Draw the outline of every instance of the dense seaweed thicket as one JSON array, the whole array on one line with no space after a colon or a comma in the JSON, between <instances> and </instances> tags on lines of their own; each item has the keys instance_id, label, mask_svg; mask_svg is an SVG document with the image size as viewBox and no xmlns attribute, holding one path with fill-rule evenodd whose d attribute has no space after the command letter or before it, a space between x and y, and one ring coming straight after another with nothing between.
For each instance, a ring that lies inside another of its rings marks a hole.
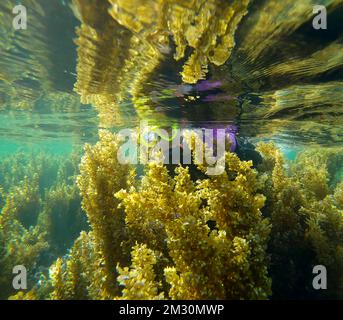
<instances>
[{"instance_id":1,"label":"dense seaweed thicket","mask_svg":"<svg viewBox=\"0 0 343 320\"><path fill-rule=\"evenodd\" d=\"M43 155L33 156L18 154L3 160L0 165L1 205L0 225L1 259L0 277L1 297L16 299L256 299L279 298L342 298L343 272L343 184L341 177L342 149L308 150L299 154L295 161L287 161L272 143L260 143L257 147L264 161L255 168L252 161L241 161L235 153L227 152L225 158L225 170L221 175L207 176L204 166L177 166L173 172L157 161L146 165L143 176L138 176L135 167L118 163L117 154L119 146L118 136L107 131L100 131L100 141L94 145L86 145L79 169L77 156L63 160ZM11 287L12 267L20 263L27 267L31 279L29 290L17 293ZM317 291L312 288L313 265L325 265L328 272L328 290Z\"/></svg>"},{"instance_id":2,"label":"dense seaweed thicket","mask_svg":"<svg viewBox=\"0 0 343 320\"><path fill-rule=\"evenodd\" d=\"M2 158L0 162L0 256L0 298L6 298L13 293L12 278L12 270L15 265L24 265L28 272L28 285L32 286L46 275L49 265L60 255L65 254L79 234L80 230L87 229L86 221L80 205L80 195L75 183L75 176L78 171L79 156L75 155L66 158L38 153L29 154L22 152Z\"/></svg>"}]
</instances>

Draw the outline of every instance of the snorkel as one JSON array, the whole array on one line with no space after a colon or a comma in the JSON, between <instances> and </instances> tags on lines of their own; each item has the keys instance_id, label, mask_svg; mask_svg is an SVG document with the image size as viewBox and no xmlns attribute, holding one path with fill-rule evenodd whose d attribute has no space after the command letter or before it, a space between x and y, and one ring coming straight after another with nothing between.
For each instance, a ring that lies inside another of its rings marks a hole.
<instances>
[{"instance_id":1,"label":"snorkel","mask_svg":"<svg viewBox=\"0 0 343 320\"><path fill-rule=\"evenodd\" d=\"M149 125L148 127L148 131L143 130L143 132L141 132L142 136L141 142L147 147L149 148L154 146L158 142L161 140L170 143L177 137L179 127L177 123L173 123L172 126L170 136L167 129L156 125Z\"/></svg>"},{"instance_id":2,"label":"snorkel","mask_svg":"<svg viewBox=\"0 0 343 320\"><path fill-rule=\"evenodd\" d=\"M213 130L213 140L218 142L219 141L225 141L226 145L230 144L230 148L229 151L234 153L237 147L237 137L236 137L238 130L237 126L235 124L225 125L222 126L218 125L214 127L212 126L214 125L210 124L206 126L202 129Z\"/></svg>"}]
</instances>

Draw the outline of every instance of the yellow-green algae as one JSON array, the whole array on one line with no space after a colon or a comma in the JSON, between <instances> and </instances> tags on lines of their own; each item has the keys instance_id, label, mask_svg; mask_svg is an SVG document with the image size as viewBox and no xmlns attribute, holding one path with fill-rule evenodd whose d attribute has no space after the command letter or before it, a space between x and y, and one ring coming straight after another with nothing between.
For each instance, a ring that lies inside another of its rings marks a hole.
<instances>
[{"instance_id":1,"label":"yellow-green algae","mask_svg":"<svg viewBox=\"0 0 343 320\"><path fill-rule=\"evenodd\" d=\"M78 235L81 229L87 228L80 204L80 195L75 183L75 176L78 171L77 164L80 158L76 155L63 159L41 153L29 154L19 152L14 155L4 157L0 162L0 186L1 191L0 212L0 298L7 298L9 294L16 293L13 289L11 280L12 270L15 265L25 265L28 271L29 285L33 285L34 272L39 271L39 265L50 264L59 255L64 254Z\"/></svg>"},{"instance_id":2,"label":"yellow-green algae","mask_svg":"<svg viewBox=\"0 0 343 320\"><path fill-rule=\"evenodd\" d=\"M342 298L343 280L343 220L342 193L342 182L336 184L334 173L342 169L343 149L329 150L308 150L299 155L287 174L285 168L285 161L281 153L274 145L270 144L259 144L258 149L264 157L264 164L260 167L261 177L265 184L264 193L267 197L265 212L271 219L272 229L269 250L272 256L270 270L273 281L273 292L277 297L288 298L299 296L304 298L311 297L312 266L320 264L326 266L329 278L331 298ZM312 292L312 297L316 295Z\"/></svg>"},{"instance_id":3,"label":"yellow-green algae","mask_svg":"<svg viewBox=\"0 0 343 320\"><path fill-rule=\"evenodd\" d=\"M137 178L133 166L119 164L117 156L120 141L118 135L105 131L100 131L100 141L93 146L87 145L80 166L80 174L77 180L82 196L82 204L90 225L90 230L82 232L72 247L68 255L57 259L50 269L50 279L42 286L36 285L31 291L17 293L12 299L247 299L327 297L342 298L343 270L343 185L334 174L340 170L343 154L342 149L312 150L300 153L294 162L286 161L279 150L271 143L260 143L257 148L264 160L255 170L251 161L241 161L236 154L227 152L225 157L226 171L219 176L205 176L195 181L189 172L193 170L205 171L205 167L176 166L174 173L157 161L146 165L144 176ZM326 293L318 293L311 289L312 269L317 263L327 266L330 290ZM219 230L210 230L207 224L208 220L215 220Z\"/></svg>"}]
</instances>

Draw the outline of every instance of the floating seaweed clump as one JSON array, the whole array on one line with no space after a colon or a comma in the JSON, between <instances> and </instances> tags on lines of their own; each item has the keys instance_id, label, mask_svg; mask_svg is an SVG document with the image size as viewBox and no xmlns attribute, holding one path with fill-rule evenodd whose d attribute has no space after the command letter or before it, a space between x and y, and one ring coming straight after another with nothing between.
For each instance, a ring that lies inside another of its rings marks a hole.
<instances>
[{"instance_id":1,"label":"floating seaweed clump","mask_svg":"<svg viewBox=\"0 0 343 320\"><path fill-rule=\"evenodd\" d=\"M77 31L78 58L77 63L77 81L74 89L80 94L82 102L94 104L99 113L100 123L104 128L121 122L120 111L120 103L130 95L137 113L141 117L145 117L155 112L148 105L149 100L144 93L145 86L163 63L167 61L184 60L181 73L182 81L188 83L195 83L199 80L206 78L209 64L222 65L227 61L230 56L235 44L234 36L239 23L247 13L249 0L236 0L231 2L212 0L199 0L183 1L177 0L145 1L130 0L88 1L73 0L73 9L81 24ZM175 46L175 55L170 54Z\"/></svg>"}]
</instances>

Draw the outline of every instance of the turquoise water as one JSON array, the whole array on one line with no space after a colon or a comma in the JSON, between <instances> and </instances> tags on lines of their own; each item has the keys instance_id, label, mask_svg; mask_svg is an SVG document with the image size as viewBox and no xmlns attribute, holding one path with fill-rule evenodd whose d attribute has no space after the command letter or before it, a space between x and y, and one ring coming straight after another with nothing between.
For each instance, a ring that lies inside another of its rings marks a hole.
<instances>
[{"instance_id":1,"label":"turquoise water","mask_svg":"<svg viewBox=\"0 0 343 320\"><path fill-rule=\"evenodd\" d=\"M83 106L81 112L46 112L18 110L0 110L1 119L0 122L1 130L0 153L4 154L16 152L18 149L29 150L42 148L52 153L58 154L69 153L75 148L80 148L86 142L93 142L96 140L98 123L97 116L90 106Z\"/></svg>"}]
</instances>

